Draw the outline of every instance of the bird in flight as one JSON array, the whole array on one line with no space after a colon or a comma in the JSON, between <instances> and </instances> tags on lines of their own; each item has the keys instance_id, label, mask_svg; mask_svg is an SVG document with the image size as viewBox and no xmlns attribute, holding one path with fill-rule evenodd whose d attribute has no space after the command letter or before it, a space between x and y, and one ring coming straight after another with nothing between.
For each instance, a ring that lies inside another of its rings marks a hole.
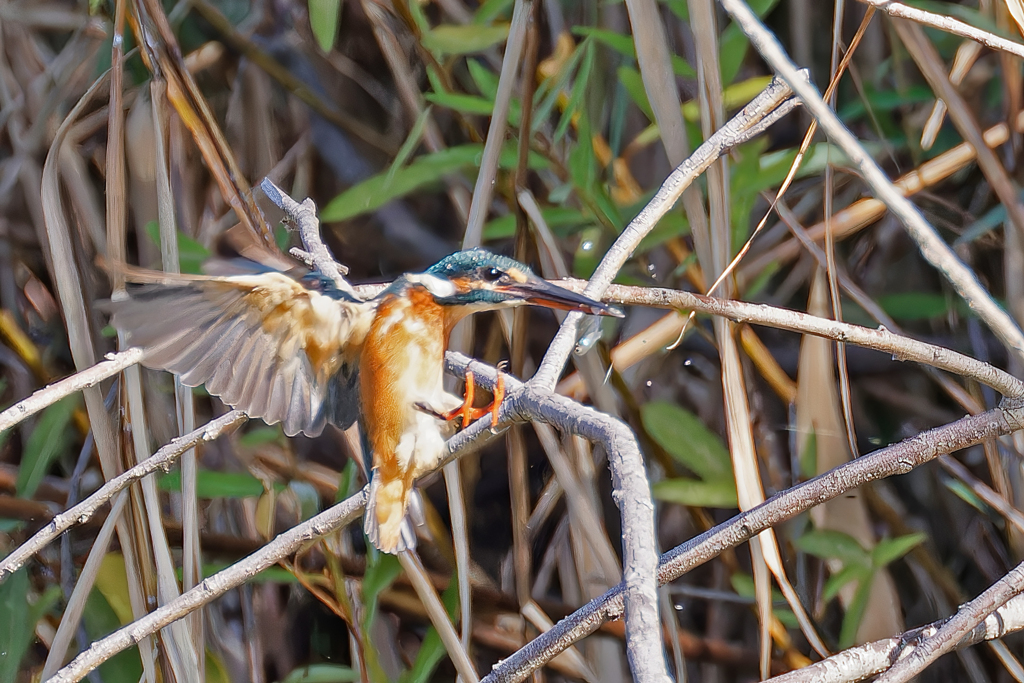
<instances>
[{"instance_id":1,"label":"bird in flight","mask_svg":"<svg viewBox=\"0 0 1024 683\"><path fill-rule=\"evenodd\" d=\"M445 454L445 423L461 415L465 424L488 411L472 408L471 390L463 401L443 390L443 359L452 327L473 312L526 304L601 315L622 316L617 309L544 281L518 261L478 248L453 253L422 273L402 275L372 300L360 300L336 288L332 282L316 272L274 270L240 258L213 266L218 275L149 275L145 284L129 288L129 298L111 303L113 325L126 334L128 343L145 349L143 365L176 373L185 386L203 386L226 404L272 424L280 422L286 435L319 435L328 422L345 430L359 419L372 457L369 497L363 523L367 537L381 552L394 553L415 547L415 538L402 523L415 478L434 470ZM500 403L500 386L494 400Z\"/></svg>"}]
</instances>

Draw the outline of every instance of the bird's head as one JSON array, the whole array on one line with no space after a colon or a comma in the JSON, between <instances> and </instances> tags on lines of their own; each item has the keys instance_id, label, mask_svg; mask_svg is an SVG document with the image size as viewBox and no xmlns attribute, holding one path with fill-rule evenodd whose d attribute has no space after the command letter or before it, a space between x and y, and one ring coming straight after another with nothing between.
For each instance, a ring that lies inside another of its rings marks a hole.
<instances>
[{"instance_id":1,"label":"bird's head","mask_svg":"<svg viewBox=\"0 0 1024 683\"><path fill-rule=\"evenodd\" d=\"M534 274L528 267L511 258L494 254L481 247L457 252L443 259L420 275L406 276L409 282L420 284L430 291L435 301L442 306L465 307L467 311L495 309L524 304L529 304L570 311L579 311L591 314L621 317L623 313L615 308L550 283Z\"/></svg>"}]
</instances>

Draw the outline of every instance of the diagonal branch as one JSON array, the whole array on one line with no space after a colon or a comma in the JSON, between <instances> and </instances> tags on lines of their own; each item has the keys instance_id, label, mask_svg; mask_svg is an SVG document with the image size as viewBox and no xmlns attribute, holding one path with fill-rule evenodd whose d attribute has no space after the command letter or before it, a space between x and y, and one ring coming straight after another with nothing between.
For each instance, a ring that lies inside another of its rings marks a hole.
<instances>
[{"instance_id":1,"label":"diagonal branch","mask_svg":"<svg viewBox=\"0 0 1024 683\"><path fill-rule=\"evenodd\" d=\"M659 584L665 584L719 555L723 551L741 544L761 532L813 507L866 483L898 474L904 474L944 453L950 453L1017 430L1024 426L1024 401L1006 401L1002 407L974 416L970 416L859 458L790 489L675 548L662 556L659 568ZM532 672L574 643L597 630L606 621L622 618L624 585L620 584L559 622L551 629L496 665L483 683L508 683L525 680Z\"/></svg>"}]
</instances>

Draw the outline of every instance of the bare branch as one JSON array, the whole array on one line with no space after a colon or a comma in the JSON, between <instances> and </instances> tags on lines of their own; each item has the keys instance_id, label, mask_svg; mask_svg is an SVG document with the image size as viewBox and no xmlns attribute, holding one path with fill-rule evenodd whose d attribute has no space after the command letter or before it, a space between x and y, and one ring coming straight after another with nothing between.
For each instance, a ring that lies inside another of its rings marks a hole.
<instances>
[{"instance_id":1,"label":"bare branch","mask_svg":"<svg viewBox=\"0 0 1024 683\"><path fill-rule=\"evenodd\" d=\"M726 318L739 323L753 323L780 329L822 337L887 353L895 360L916 362L975 380L992 388L1008 398L1024 398L1024 382L989 364L940 346L918 341L906 336L890 332L883 326L873 329L837 321L778 307L717 298L678 290L612 285L607 288L604 300L613 303L671 309L692 310ZM582 280L564 280L557 283L575 291L583 291L587 283Z\"/></svg>"},{"instance_id":2,"label":"bare branch","mask_svg":"<svg viewBox=\"0 0 1024 683\"><path fill-rule=\"evenodd\" d=\"M874 7L892 16L911 20L918 24L932 27L945 32L967 38L992 49L999 50L1024 58L1024 44L1009 40L961 21L952 17L922 10L901 3L888 0L860 0L861 2Z\"/></svg>"},{"instance_id":3,"label":"bare branch","mask_svg":"<svg viewBox=\"0 0 1024 683\"><path fill-rule=\"evenodd\" d=\"M629 224L605 255L588 284L585 293L592 298L600 299L605 290L642 240L675 204L689 185L717 159L729 149L750 139L753 131L762 132L764 119L777 120L772 114L792 95L792 90L781 80L775 79L724 126L707 140L668 176L652 199ZM582 314L569 313L548 349L531 383L551 389L575 345L576 330Z\"/></svg>"},{"instance_id":4,"label":"bare branch","mask_svg":"<svg viewBox=\"0 0 1024 683\"><path fill-rule=\"evenodd\" d=\"M86 499L64 512L57 515L44 527L0 562L0 583L19 568L32 556L73 526L87 522L100 508L132 483L159 470L166 471L175 460L186 451L201 443L211 441L244 422L248 418L241 411L233 410L186 435L172 440L147 459L106 483Z\"/></svg>"},{"instance_id":5,"label":"bare branch","mask_svg":"<svg viewBox=\"0 0 1024 683\"><path fill-rule=\"evenodd\" d=\"M777 40L742 0L721 0L723 7L738 24L764 59L795 91L826 134L839 146L861 173L874 194L903 224L907 232L917 244L923 257L930 263L951 283L958 293L1005 345L1011 349L1019 359L1024 359L1024 334L1008 313L999 306L981 284L973 272L962 262L911 202L899 192L874 160L823 100L818 90L805 79L804 72L798 70Z\"/></svg>"},{"instance_id":6,"label":"bare branch","mask_svg":"<svg viewBox=\"0 0 1024 683\"><path fill-rule=\"evenodd\" d=\"M921 639L933 635L942 625L944 621L939 621L897 636L851 648L809 666L768 679L767 683L843 683L861 680L884 671L904 657L917 646ZM956 645L960 647L967 647L984 641L999 638L1024 628L1024 596L1017 596L987 617L982 624Z\"/></svg>"},{"instance_id":7,"label":"bare branch","mask_svg":"<svg viewBox=\"0 0 1024 683\"><path fill-rule=\"evenodd\" d=\"M0 432L5 431L23 420L53 404L65 397L92 386L116 374L140 361L144 352L136 347L123 352L108 355L106 360L41 389L0 413Z\"/></svg>"},{"instance_id":8,"label":"bare branch","mask_svg":"<svg viewBox=\"0 0 1024 683\"><path fill-rule=\"evenodd\" d=\"M950 453L1017 430L1024 426L1024 401L1005 401L1001 408L965 418L854 460L788 490L673 549L661 557L658 577L661 584L673 581L692 569L712 559L728 548L737 546L761 532L813 507L866 483L898 474L904 474L944 453ZM594 632L603 622L622 617L624 585L620 584L556 624L553 628L498 664L485 679L485 683L506 683L523 680L553 657L582 638Z\"/></svg>"},{"instance_id":9,"label":"bare branch","mask_svg":"<svg viewBox=\"0 0 1024 683\"><path fill-rule=\"evenodd\" d=\"M974 600L960 607L956 614L944 623L932 634L922 638L916 647L875 680L876 683L905 683L922 671L942 655L950 651L965 637L972 633L976 627L1024 589L1024 562L1013 569Z\"/></svg>"},{"instance_id":10,"label":"bare branch","mask_svg":"<svg viewBox=\"0 0 1024 683\"><path fill-rule=\"evenodd\" d=\"M261 187L266 195L297 225L301 239L314 266L323 274L334 282L338 289L358 299L356 292L343 276L342 268L334 259L320 237L319 222L315 204L312 199L306 198L300 205L267 177L261 182Z\"/></svg>"},{"instance_id":11,"label":"bare branch","mask_svg":"<svg viewBox=\"0 0 1024 683\"><path fill-rule=\"evenodd\" d=\"M356 520L365 505L367 493L365 488L353 496L305 522L281 534L267 545L243 560L204 580L197 586L129 625L94 643L51 678L48 683L72 683L81 680L84 676L115 654L132 646L145 637L182 618L228 591L244 583L260 572L288 557L303 545L339 529Z\"/></svg>"}]
</instances>

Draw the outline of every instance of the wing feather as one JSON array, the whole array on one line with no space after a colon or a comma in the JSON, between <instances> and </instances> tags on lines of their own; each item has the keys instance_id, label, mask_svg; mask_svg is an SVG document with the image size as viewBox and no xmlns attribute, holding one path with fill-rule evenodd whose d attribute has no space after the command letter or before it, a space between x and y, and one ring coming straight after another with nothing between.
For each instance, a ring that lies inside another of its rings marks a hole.
<instances>
[{"instance_id":1,"label":"wing feather","mask_svg":"<svg viewBox=\"0 0 1024 683\"><path fill-rule=\"evenodd\" d=\"M129 343L146 349L145 365L174 372L186 386L205 384L210 393L221 397L227 404L273 424L282 421L285 434L319 435L327 420L345 429L358 418L357 360L376 306L374 302L352 301L309 287L287 274L274 271L217 277L206 276L166 277L130 290L130 299L111 303L113 325L126 333Z\"/></svg>"}]
</instances>

